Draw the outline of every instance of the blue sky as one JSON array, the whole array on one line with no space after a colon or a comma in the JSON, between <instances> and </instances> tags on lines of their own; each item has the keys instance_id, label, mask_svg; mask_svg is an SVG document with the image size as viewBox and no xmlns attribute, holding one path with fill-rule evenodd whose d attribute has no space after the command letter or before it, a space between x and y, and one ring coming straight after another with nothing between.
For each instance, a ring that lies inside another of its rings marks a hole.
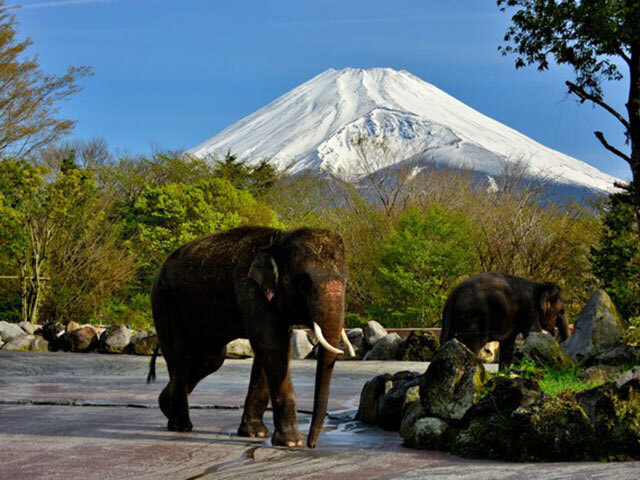
<instances>
[{"instance_id":1,"label":"blue sky","mask_svg":"<svg viewBox=\"0 0 640 480\"><path fill-rule=\"evenodd\" d=\"M148 153L154 148L186 149L197 144L303 82L328 68L383 66L407 70L433 84L481 112L553 148L586 161L611 174L627 179L631 177L627 164L604 150L591 132L601 129L612 143L622 146L623 136L617 122L607 114L567 97L563 81L572 75L568 69L555 66L543 74L530 67L515 71L513 57L502 57L496 50L509 23L509 14L501 13L493 0L179 0L33 0L18 2L6 0L7 5L18 3L23 7L16 11L21 35L31 37L45 71L61 74L68 65L90 65L95 75L83 81L84 90L63 106L62 113L78 121L74 138L104 137L114 151L124 153ZM623 111L627 86L624 81L606 86L607 100Z\"/></svg>"}]
</instances>

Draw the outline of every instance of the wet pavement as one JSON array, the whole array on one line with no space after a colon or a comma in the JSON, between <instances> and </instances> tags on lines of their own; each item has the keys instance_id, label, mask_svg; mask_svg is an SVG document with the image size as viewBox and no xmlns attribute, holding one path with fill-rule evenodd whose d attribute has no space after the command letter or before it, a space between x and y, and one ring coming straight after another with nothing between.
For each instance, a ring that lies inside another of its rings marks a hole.
<instances>
[{"instance_id":1,"label":"wet pavement","mask_svg":"<svg viewBox=\"0 0 640 480\"><path fill-rule=\"evenodd\" d=\"M166 420L157 407L156 399L168 379L162 360L158 361L158 382L147 385L145 381L149 358L123 355L0 352L0 479L235 479L333 478L337 479L400 478L418 479L427 477L469 479L512 478L598 478L640 479L640 462L611 464L589 463L519 464L461 459L441 452L419 451L404 448L398 435L351 420L364 382L378 373L406 370L425 371L427 364L404 362L339 362L334 373L329 406L330 414L316 449L273 448L268 440L250 440L236 436L250 372L251 360L227 360L222 368L199 384L190 399L194 431L187 433L168 432L165 427ZM297 393L300 428L304 435L309 427L313 396L315 361L293 361L292 366L293 381ZM267 411L266 423L272 430L271 415Z\"/></svg>"}]
</instances>

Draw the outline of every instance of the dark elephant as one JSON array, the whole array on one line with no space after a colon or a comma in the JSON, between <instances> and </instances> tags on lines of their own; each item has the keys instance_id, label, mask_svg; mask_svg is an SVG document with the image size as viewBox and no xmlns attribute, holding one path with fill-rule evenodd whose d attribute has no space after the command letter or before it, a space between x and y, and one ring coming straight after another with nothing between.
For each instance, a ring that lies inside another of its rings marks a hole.
<instances>
[{"instance_id":1,"label":"dark elephant","mask_svg":"<svg viewBox=\"0 0 640 480\"><path fill-rule=\"evenodd\" d=\"M537 283L518 277L497 273L485 273L466 280L456 287L447 300L443 309L441 342L456 338L477 354L488 341L500 341L500 369L511 364L515 340L518 334L522 334L526 337L532 331L538 332L544 329L553 334L557 326L562 341L569 337L569 328L559 287L552 283Z\"/></svg>"},{"instance_id":2,"label":"dark elephant","mask_svg":"<svg viewBox=\"0 0 640 480\"><path fill-rule=\"evenodd\" d=\"M190 431L192 427L188 410L188 396L200 380L220 368L224 361L227 342L239 338L248 338L255 353L248 391L238 435L252 437L265 437L270 433L263 422L263 415L271 399L275 429L272 436L273 445L298 446L304 445L298 429L294 390L290 378L290 338L293 325L306 325L313 329L321 346L318 355L312 420L307 443L309 447L315 447L326 413L330 381L336 358L342 351L337 348L341 339L353 353L344 331L344 301L347 272L343 242L339 235L326 231L306 228L288 232L263 227L244 227L205 237L182 246L170 255L157 273L152 290L152 309L161 352L167 363L170 381L159 396L160 408L168 419L168 429L175 431ZM155 355L150 366L149 379L155 377Z\"/></svg>"}]
</instances>

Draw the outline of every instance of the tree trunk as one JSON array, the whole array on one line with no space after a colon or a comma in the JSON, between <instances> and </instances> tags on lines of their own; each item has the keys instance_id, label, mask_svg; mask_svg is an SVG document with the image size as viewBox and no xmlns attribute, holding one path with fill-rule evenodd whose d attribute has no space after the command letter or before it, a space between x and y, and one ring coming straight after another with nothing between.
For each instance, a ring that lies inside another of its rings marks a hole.
<instances>
[{"instance_id":1,"label":"tree trunk","mask_svg":"<svg viewBox=\"0 0 640 480\"><path fill-rule=\"evenodd\" d=\"M630 161L630 165L632 172L632 194L634 207L636 214L636 228L640 231L640 43L633 46L631 50L630 73L630 81L629 94L627 108L629 119L629 141L631 148Z\"/></svg>"}]
</instances>

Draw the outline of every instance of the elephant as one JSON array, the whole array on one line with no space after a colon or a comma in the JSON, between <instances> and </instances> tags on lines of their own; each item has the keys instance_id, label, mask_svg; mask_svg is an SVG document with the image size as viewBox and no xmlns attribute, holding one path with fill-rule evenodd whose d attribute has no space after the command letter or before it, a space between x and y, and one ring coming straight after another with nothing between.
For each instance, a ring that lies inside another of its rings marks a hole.
<instances>
[{"instance_id":1,"label":"elephant","mask_svg":"<svg viewBox=\"0 0 640 480\"><path fill-rule=\"evenodd\" d=\"M269 431L262 419L270 400L273 408L274 431L271 440L273 445L295 447L304 446L298 428L295 395L290 376L290 339L293 325L305 325L313 330L320 345L317 358L313 412L307 443L310 448L315 448L326 414L330 382L336 358L345 353L338 347L341 339L351 355L355 354L344 329L345 288L348 276L343 241L339 235L325 230L305 228L289 231L263 227L241 227L204 237L186 244L174 251L159 269L153 283L151 297L152 311L161 353L166 361L170 380L158 398L161 410L168 419L168 430L184 432L193 429L188 410L188 397L200 380L219 369L224 362L227 343L238 338L248 338L255 355L238 436L267 438ZM156 351L150 362L148 381L154 380Z\"/></svg>"},{"instance_id":2,"label":"elephant","mask_svg":"<svg viewBox=\"0 0 640 480\"><path fill-rule=\"evenodd\" d=\"M561 340L566 340L569 336L569 328L560 289L556 284L547 282L543 283L536 283L523 278L499 273L484 273L464 281L454 289L445 302L442 319L441 343L456 338L477 354L488 341L496 341L500 343L499 369L503 369L511 364L516 337L520 333L526 338L530 332L545 330L552 334L557 326Z\"/></svg>"}]
</instances>

